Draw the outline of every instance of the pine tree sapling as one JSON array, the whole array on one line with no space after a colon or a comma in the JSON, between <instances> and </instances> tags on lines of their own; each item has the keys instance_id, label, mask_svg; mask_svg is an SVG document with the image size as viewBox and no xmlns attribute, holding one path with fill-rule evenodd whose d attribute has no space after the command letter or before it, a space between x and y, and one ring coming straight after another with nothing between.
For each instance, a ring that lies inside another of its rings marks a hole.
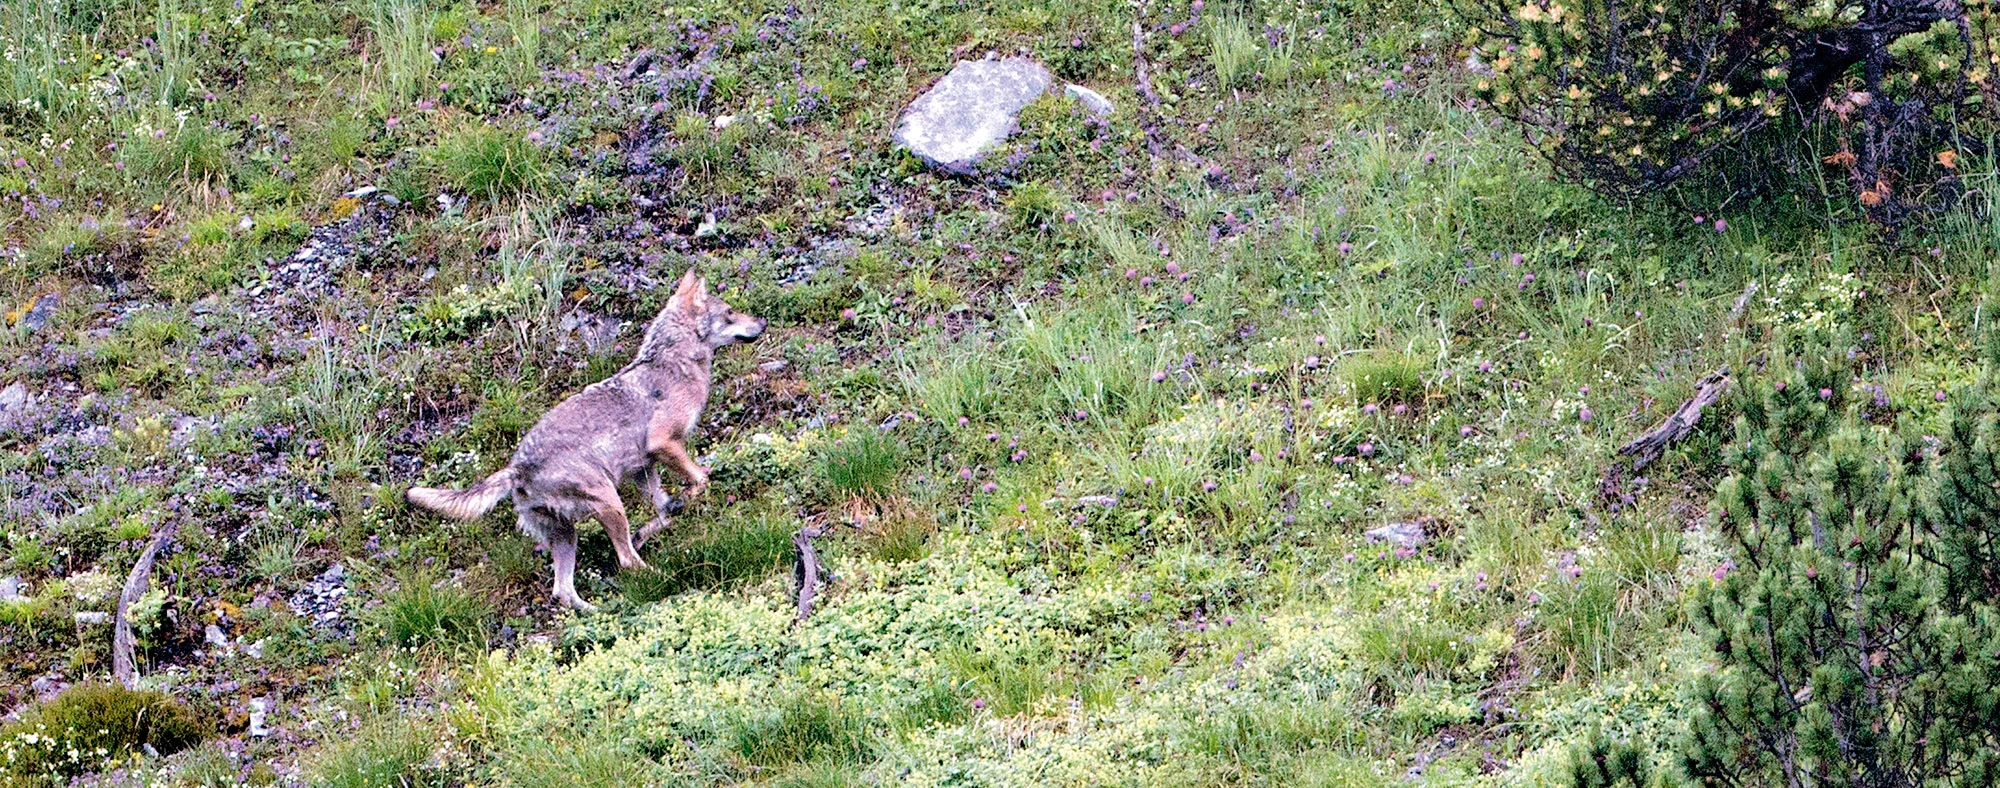
<instances>
[{"instance_id":1,"label":"pine tree sapling","mask_svg":"<svg viewBox=\"0 0 2000 788\"><path fill-rule=\"evenodd\" d=\"M1901 787L1990 785L1999 751L2000 625L1991 593L1952 578L1968 540L1938 538L1961 527L1951 514L1992 501L1991 486L1956 497L1931 493L1976 486L1970 464L1994 459L1956 429L1943 440L1909 436L1859 422L1846 413L1840 395L1823 399L1818 392L1843 392L1837 368L1793 369L1786 386L1769 386L1742 409L1730 458L1734 473L1717 487L1717 521L1733 563L1715 569L1716 581L1695 593L1693 618L1711 644L1720 667L1696 686L1697 710L1682 752L1686 773L1704 785ZM1954 414L1970 435L1992 434L1991 405L1982 414Z\"/></svg>"}]
</instances>

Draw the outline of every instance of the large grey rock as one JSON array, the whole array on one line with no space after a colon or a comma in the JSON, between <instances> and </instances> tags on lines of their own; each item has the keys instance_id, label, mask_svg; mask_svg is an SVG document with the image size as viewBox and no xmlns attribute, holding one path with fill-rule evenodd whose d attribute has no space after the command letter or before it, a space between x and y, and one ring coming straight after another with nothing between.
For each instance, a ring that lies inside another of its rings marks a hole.
<instances>
[{"instance_id":1,"label":"large grey rock","mask_svg":"<svg viewBox=\"0 0 2000 788\"><path fill-rule=\"evenodd\" d=\"M981 155L1004 140L1014 131L1017 112L1049 90L1053 78L1046 68L1026 58L997 59L991 56L979 61L960 61L949 74L918 98L905 111L893 139L929 164L952 173L970 174Z\"/></svg>"}]
</instances>

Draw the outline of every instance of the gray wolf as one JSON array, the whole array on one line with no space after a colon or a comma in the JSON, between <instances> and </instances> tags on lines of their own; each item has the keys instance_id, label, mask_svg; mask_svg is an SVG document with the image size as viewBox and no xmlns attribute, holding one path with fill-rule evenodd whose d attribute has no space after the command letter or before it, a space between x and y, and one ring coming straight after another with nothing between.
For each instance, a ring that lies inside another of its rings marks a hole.
<instances>
[{"instance_id":1,"label":"gray wolf","mask_svg":"<svg viewBox=\"0 0 2000 788\"><path fill-rule=\"evenodd\" d=\"M666 527L671 498L662 490L658 466L669 465L687 479L685 496L690 499L705 490L709 473L689 456L685 442L700 418L711 384L713 354L724 346L754 340L764 332L766 321L739 312L707 292L706 279L689 270L666 305L650 323L633 360L614 375L589 386L554 407L525 435L508 465L472 487L456 490L414 487L405 496L411 503L459 520L475 520L510 495L520 529L549 550L553 558L555 599L583 612L596 609L577 595L574 582L578 522L593 517L605 527L623 569L643 568L617 488L620 481L639 484L659 514L638 533L639 545Z\"/></svg>"}]
</instances>

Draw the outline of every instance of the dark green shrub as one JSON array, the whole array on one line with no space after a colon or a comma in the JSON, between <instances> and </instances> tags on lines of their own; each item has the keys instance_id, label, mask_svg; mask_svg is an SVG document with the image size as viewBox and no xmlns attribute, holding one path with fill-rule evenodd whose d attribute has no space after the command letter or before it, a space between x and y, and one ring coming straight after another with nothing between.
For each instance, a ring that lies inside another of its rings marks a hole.
<instances>
[{"instance_id":1,"label":"dark green shrub","mask_svg":"<svg viewBox=\"0 0 2000 788\"><path fill-rule=\"evenodd\" d=\"M1803 161L1804 168L1830 166L1843 174L1870 219L1890 223L1956 194L1960 148L1993 132L1994 108L1981 88L1991 71L1993 8L1985 4L1939 4L1918 0L1830 0L1820 3L1756 0L1738 3L1680 0L1627 5L1605 0L1455 0L1474 28L1475 56L1490 69L1474 86L1490 106L1533 129L1531 137L1559 170L1607 190L1626 193L1656 188L1699 173L1755 180L1780 176L1790 168L1779 166L1720 167L1724 153L1787 156L1815 141L1823 161Z\"/></svg>"},{"instance_id":2,"label":"dark green shrub","mask_svg":"<svg viewBox=\"0 0 2000 788\"><path fill-rule=\"evenodd\" d=\"M1987 389L1961 393L1950 420L1954 427L1940 439L1893 433L1861 422L1842 410L1845 371L1832 364L1794 369L1782 389L1769 385L1743 409L1730 459L1735 473L1718 486L1719 527L1731 562L1714 569L1715 581L1696 590L1693 617L1714 650L1718 668L1695 686L1697 712L1681 754L1686 772L1703 785L1890 786L1993 785L2000 771L2000 613L1991 592L1956 567L1990 566L1997 509L1990 485L1997 462L1990 439L1999 407Z\"/></svg>"},{"instance_id":3,"label":"dark green shrub","mask_svg":"<svg viewBox=\"0 0 2000 788\"><path fill-rule=\"evenodd\" d=\"M1571 747L1570 785L1576 788L1650 788L1652 771L1646 750L1631 743L1611 738L1596 731L1588 740Z\"/></svg>"},{"instance_id":4,"label":"dark green shrub","mask_svg":"<svg viewBox=\"0 0 2000 788\"><path fill-rule=\"evenodd\" d=\"M195 713L161 692L129 690L117 685L93 684L72 686L47 703L29 710L14 722L0 728L0 784L34 784L39 780L57 780L90 771L141 752L147 745L162 755L182 750L199 742L212 731Z\"/></svg>"}]
</instances>

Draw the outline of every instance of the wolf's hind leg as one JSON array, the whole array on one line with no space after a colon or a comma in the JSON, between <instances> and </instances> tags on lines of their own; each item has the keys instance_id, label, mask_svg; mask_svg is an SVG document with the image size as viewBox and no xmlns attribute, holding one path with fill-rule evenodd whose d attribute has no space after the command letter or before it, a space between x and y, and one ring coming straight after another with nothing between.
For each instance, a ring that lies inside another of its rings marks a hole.
<instances>
[{"instance_id":1,"label":"wolf's hind leg","mask_svg":"<svg viewBox=\"0 0 2000 788\"><path fill-rule=\"evenodd\" d=\"M556 599L581 612L596 612L596 607L582 600L575 588L574 579L577 551L577 536L573 523L551 522L552 527L549 531L549 546L553 559L554 578L553 595Z\"/></svg>"},{"instance_id":2,"label":"wolf's hind leg","mask_svg":"<svg viewBox=\"0 0 2000 788\"><path fill-rule=\"evenodd\" d=\"M596 491L590 498L595 516L604 527L614 546L620 566L626 569L646 568L646 564L638 554L633 542L629 524L623 507L614 489Z\"/></svg>"}]
</instances>

